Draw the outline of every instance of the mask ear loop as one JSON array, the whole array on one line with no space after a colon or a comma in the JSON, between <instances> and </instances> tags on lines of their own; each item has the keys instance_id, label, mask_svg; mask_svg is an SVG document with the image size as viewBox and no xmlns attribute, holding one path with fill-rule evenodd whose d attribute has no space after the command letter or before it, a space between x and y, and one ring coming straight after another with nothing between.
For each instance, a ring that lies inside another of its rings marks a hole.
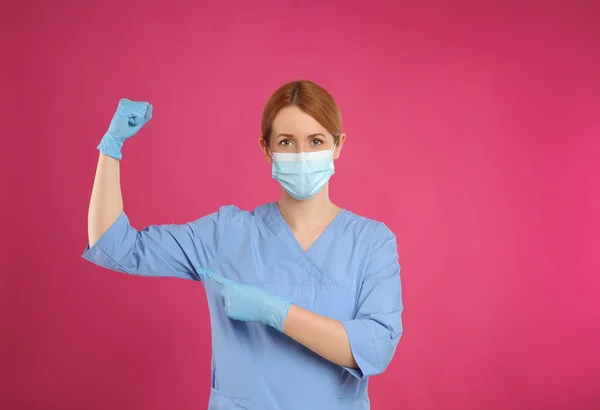
<instances>
[{"instance_id":1,"label":"mask ear loop","mask_svg":"<svg viewBox=\"0 0 600 410\"><path fill-rule=\"evenodd\" d=\"M265 145L265 146L270 156L272 164L274 161L273 154L269 147ZM265 141L266 143L266 140Z\"/></svg>"}]
</instances>

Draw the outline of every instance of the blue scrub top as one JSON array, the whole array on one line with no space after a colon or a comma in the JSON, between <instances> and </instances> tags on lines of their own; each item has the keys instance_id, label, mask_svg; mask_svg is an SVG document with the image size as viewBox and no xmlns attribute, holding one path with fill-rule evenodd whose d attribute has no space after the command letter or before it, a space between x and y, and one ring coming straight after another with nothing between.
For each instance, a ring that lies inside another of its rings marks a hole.
<instances>
[{"instance_id":1,"label":"blue scrub top","mask_svg":"<svg viewBox=\"0 0 600 410\"><path fill-rule=\"evenodd\" d=\"M82 256L90 262L119 272L147 276L168 276L201 281L196 271L201 268L209 269L237 282L257 285L303 308L340 321L345 327L358 369L346 368L322 358L284 334L262 323L234 321L226 316L219 286L211 281L204 283L209 306L212 331L212 383L208 410L226 409L287 410L301 409L360 410L369 409L368 378L384 371L390 362L402 333L401 314L403 310L398 255L395 235L383 224L343 210L306 252L300 245L280 213L276 202L257 207L252 213L233 206L223 206L218 211L187 224L151 226L139 231L131 226L125 212L117 220L92 247L87 247Z\"/></svg>"}]
</instances>

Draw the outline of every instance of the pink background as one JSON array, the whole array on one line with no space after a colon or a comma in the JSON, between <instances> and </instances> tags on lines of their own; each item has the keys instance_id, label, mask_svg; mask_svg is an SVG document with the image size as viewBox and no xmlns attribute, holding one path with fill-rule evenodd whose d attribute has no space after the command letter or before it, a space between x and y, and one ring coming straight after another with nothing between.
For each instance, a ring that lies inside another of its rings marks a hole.
<instances>
[{"instance_id":1,"label":"pink background","mask_svg":"<svg viewBox=\"0 0 600 410\"><path fill-rule=\"evenodd\" d=\"M341 107L348 139L332 181L332 199L353 212L384 221L397 235L403 270L405 332L389 371L371 380L372 409L600 409L600 102L600 15L598 3L460 2L403 3L399 2L243 2L151 1L122 3L115 1L8 1L0 11L2 57L2 186L3 237L0 294L0 409L204 409L209 395L210 347L206 300L201 285L186 281L134 277L97 268L80 257L86 243L87 208L98 154L95 148L122 96L154 103L154 119L125 146L122 173L125 207L134 225L187 222L232 202L247 210L278 197L278 187L258 147L261 110L270 93L285 81L308 78L328 88Z\"/></svg>"}]
</instances>

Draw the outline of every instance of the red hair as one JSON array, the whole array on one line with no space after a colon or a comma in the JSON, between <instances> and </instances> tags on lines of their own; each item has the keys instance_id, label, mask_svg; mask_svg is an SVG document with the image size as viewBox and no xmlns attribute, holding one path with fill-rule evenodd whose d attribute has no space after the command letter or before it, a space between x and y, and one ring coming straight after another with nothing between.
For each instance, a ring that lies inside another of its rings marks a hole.
<instances>
[{"instance_id":1,"label":"red hair","mask_svg":"<svg viewBox=\"0 0 600 410\"><path fill-rule=\"evenodd\" d=\"M325 89L310 81L304 80L300 80L284 84L272 94L267 102L263 112L262 121L262 136L268 147L272 130L272 125L275 118L280 110L288 106L296 106L311 116L325 128L334 138L335 143L337 144L341 133L341 117L339 109L333 98Z\"/></svg>"}]
</instances>

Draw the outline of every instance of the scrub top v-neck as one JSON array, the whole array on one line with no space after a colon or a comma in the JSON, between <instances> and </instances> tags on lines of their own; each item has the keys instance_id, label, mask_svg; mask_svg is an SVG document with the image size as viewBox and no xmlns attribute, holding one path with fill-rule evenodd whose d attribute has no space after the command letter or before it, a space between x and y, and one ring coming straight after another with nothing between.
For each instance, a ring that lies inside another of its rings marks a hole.
<instances>
[{"instance_id":1,"label":"scrub top v-neck","mask_svg":"<svg viewBox=\"0 0 600 410\"><path fill-rule=\"evenodd\" d=\"M306 249L300 244L295 235L285 220L281 212L277 203L272 203L274 210L279 217L281 223L285 229L297 245L299 249L303 252L308 256L310 254L310 250L318 243L321 238L326 237L322 240L327 240L328 232L334 229L335 224L342 218L345 210L341 208L332 220L312 243Z\"/></svg>"}]
</instances>

